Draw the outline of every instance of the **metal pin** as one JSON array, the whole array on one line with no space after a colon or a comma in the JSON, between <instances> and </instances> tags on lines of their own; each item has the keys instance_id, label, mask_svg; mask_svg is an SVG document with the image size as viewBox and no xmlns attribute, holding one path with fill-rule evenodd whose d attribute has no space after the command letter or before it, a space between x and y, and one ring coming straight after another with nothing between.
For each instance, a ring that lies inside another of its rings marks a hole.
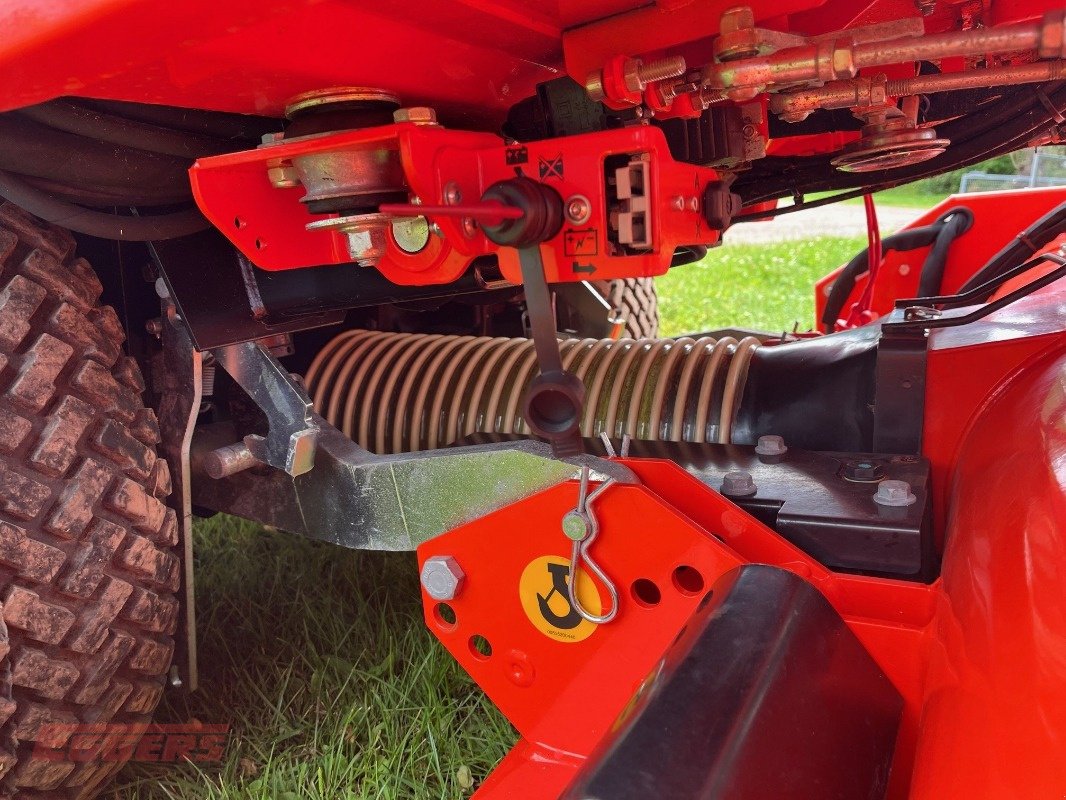
<instances>
[{"instance_id":1,"label":"metal pin","mask_svg":"<svg viewBox=\"0 0 1066 800\"><path fill-rule=\"evenodd\" d=\"M600 438L604 445L606 451L606 455L610 458L616 457L616 452L610 439L607 433L605 432L600 434Z\"/></svg>"},{"instance_id":2,"label":"metal pin","mask_svg":"<svg viewBox=\"0 0 1066 800\"><path fill-rule=\"evenodd\" d=\"M631 437L628 433L623 435L621 445L621 449L620 456L623 458L627 458L629 454L630 446L632 441Z\"/></svg>"}]
</instances>

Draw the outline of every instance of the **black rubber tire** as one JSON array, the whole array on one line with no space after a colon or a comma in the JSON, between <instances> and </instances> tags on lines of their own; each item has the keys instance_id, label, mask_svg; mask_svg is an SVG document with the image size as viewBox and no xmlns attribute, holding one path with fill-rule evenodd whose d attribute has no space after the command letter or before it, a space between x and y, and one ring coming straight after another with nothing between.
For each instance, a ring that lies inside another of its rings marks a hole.
<instances>
[{"instance_id":1,"label":"black rubber tire","mask_svg":"<svg viewBox=\"0 0 1066 800\"><path fill-rule=\"evenodd\" d=\"M113 308L98 304L102 286L87 261L74 257L74 241L68 232L37 220L11 204L0 205L0 604L0 795L22 798L91 798L122 764L112 760L54 760L30 757L36 745L64 750L72 723L145 724L160 698L173 653L180 568L177 517L164 503L172 488L167 463L155 454L159 433L155 415L140 399L145 386L136 362L122 353L123 329Z\"/></svg>"},{"instance_id":2,"label":"black rubber tire","mask_svg":"<svg viewBox=\"0 0 1066 800\"><path fill-rule=\"evenodd\" d=\"M657 295L653 278L629 278L593 282L595 287L613 307L622 310L626 325L625 336L629 338L654 338L658 336L659 318Z\"/></svg>"}]
</instances>

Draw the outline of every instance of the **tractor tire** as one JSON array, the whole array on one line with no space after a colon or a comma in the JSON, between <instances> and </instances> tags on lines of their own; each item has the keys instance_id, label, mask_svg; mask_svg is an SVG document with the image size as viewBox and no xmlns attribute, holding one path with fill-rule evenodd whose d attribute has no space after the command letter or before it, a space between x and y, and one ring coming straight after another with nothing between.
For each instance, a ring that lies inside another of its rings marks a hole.
<instances>
[{"instance_id":1,"label":"tractor tire","mask_svg":"<svg viewBox=\"0 0 1066 800\"><path fill-rule=\"evenodd\" d=\"M659 315L656 289L653 278L628 278L593 282L596 288L612 306L621 310L626 324L625 336L629 338L654 338L658 336L659 324Z\"/></svg>"},{"instance_id":2,"label":"tractor tire","mask_svg":"<svg viewBox=\"0 0 1066 800\"><path fill-rule=\"evenodd\" d=\"M140 399L145 386L136 362L123 354L124 330L113 308L98 303L102 286L87 261L74 257L74 240L67 231L42 223L14 205L0 207L0 619L0 798L88 798L123 765L113 758L96 759L90 746L71 759L73 724L142 725L150 721L171 662L178 614L179 559L173 551L178 541L177 517L164 503L172 487L167 463L154 452L160 437L155 415Z\"/></svg>"}]
</instances>

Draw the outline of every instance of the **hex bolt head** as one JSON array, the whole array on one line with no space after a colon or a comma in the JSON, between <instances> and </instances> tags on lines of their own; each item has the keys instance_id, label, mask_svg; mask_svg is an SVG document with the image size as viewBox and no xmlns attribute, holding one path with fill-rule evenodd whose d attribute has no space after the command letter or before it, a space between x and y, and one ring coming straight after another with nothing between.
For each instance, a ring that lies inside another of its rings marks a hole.
<instances>
[{"instance_id":1,"label":"hex bolt head","mask_svg":"<svg viewBox=\"0 0 1066 800\"><path fill-rule=\"evenodd\" d=\"M567 199L565 206L565 213L569 222L576 225L581 225L588 221L591 215L591 204L587 197L580 195L574 195Z\"/></svg>"},{"instance_id":2,"label":"hex bolt head","mask_svg":"<svg viewBox=\"0 0 1066 800\"><path fill-rule=\"evenodd\" d=\"M741 497L753 495L757 492L757 487L750 472L739 470L726 472L723 477L723 481L720 490L721 495L736 497Z\"/></svg>"},{"instance_id":3,"label":"hex bolt head","mask_svg":"<svg viewBox=\"0 0 1066 800\"><path fill-rule=\"evenodd\" d=\"M911 485L905 481L897 480L884 480L879 485L873 499L875 503L888 507L902 507L909 506L915 503L917 498L911 491Z\"/></svg>"},{"instance_id":4,"label":"hex bolt head","mask_svg":"<svg viewBox=\"0 0 1066 800\"><path fill-rule=\"evenodd\" d=\"M884 469L883 464L876 460L872 459L862 460L846 461L843 465L843 476L846 480L856 482L873 482L880 481L884 476Z\"/></svg>"},{"instance_id":5,"label":"hex bolt head","mask_svg":"<svg viewBox=\"0 0 1066 800\"><path fill-rule=\"evenodd\" d=\"M408 122L421 125L433 125L437 124L437 119L435 110L428 107L408 107L397 109L393 114L394 122L399 123Z\"/></svg>"},{"instance_id":6,"label":"hex bolt head","mask_svg":"<svg viewBox=\"0 0 1066 800\"><path fill-rule=\"evenodd\" d=\"M442 601L449 601L454 599L461 593L465 580L465 574L455 559L451 556L432 556L426 560L421 571L420 580L423 587L429 596L435 600Z\"/></svg>"},{"instance_id":7,"label":"hex bolt head","mask_svg":"<svg viewBox=\"0 0 1066 800\"><path fill-rule=\"evenodd\" d=\"M780 456L787 452L788 448L785 444L783 437L776 435L761 435L758 440L755 451L758 455L767 456Z\"/></svg>"}]
</instances>

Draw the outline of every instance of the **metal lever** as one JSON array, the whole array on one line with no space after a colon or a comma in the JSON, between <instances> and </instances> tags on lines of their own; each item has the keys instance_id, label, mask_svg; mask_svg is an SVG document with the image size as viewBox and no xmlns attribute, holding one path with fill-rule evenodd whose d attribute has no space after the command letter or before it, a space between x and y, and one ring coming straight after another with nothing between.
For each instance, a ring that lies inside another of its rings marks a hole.
<instances>
[{"instance_id":1,"label":"metal lever","mask_svg":"<svg viewBox=\"0 0 1066 800\"><path fill-rule=\"evenodd\" d=\"M565 458L582 454L583 446L579 428L585 392L581 379L563 369L556 332L555 315L540 253L540 244L557 235L562 226L563 202L558 193L550 187L527 178L522 177L498 182L489 187L481 198L481 203L509 207L521 212L520 216L481 226L485 235L496 244L517 248L529 320L540 372L532 381L524 399L523 415L533 433L549 440L555 458Z\"/></svg>"}]
</instances>

